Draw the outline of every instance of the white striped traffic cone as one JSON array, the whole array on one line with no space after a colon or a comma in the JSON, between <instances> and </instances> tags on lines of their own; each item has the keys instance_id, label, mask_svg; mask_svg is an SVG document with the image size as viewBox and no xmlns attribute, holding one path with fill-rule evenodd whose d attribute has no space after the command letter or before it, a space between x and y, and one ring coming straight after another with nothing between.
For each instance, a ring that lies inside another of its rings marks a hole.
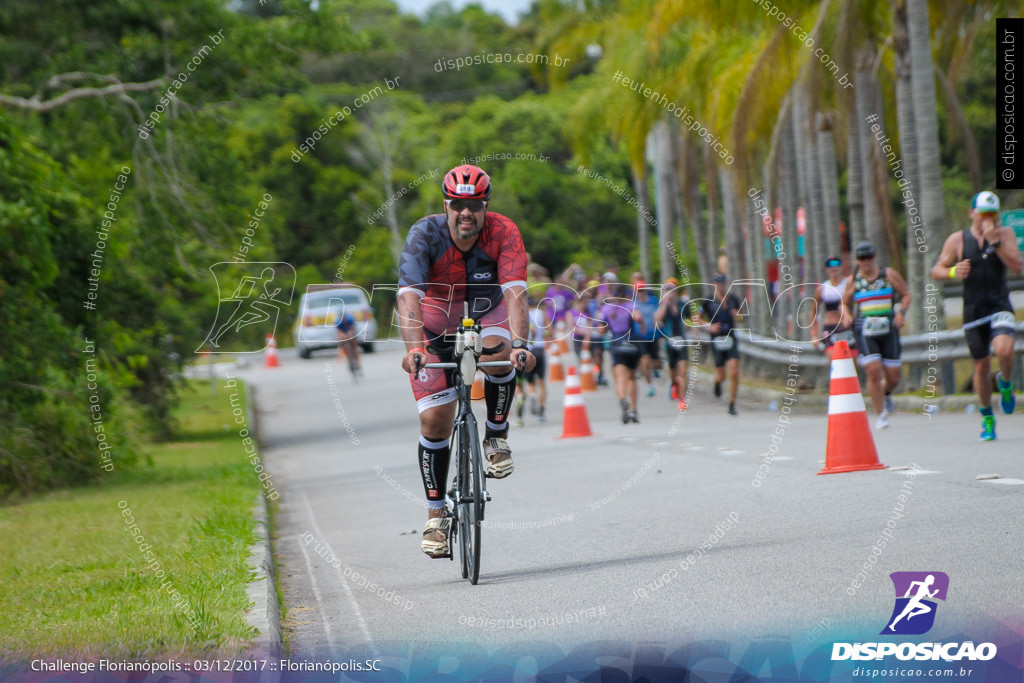
<instances>
[{"instance_id":1,"label":"white striped traffic cone","mask_svg":"<svg viewBox=\"0 0 1024 683\"><path fill-rule=\"evenodd\" d=\"M562 438L591 436L592 434L580 385L580 380L574 365L569 365L566 381L566 391L564 401L564 413Z\"/></svg>"},{"instance_id":2,"label":"white striped traffic cone","mask_svg":"<svg viewBox=\"0 0 1024 683\"><path fill-rule=\"evenodd\" d=\"M272 334L268 334L266 337L265 362L265 368L276 368L280 366L276 341Z\"/></svg>"},{"instance_id":3,"label":"white striped traffic cone","mask_svg":"<svg viewBox=\"0 0 1024 683\"><path fill-rule=\"evenodd\" d=\"M581 359L580 376L581 388L583 392L592 392L597 390L594 369L592 362L592 357L589 350L585 349L581 353Z\"/></svg>"},{"instance_id":4,"label":"white striped traffic cone","mask_svg":"<svg viewBox=\"0 0 1024 683\"><path fill-rule=\"evenodd\" d=\"M549 344L548 359L548 382L561 382L565 380L565 374L560 354L560 349L557 342L552 342Z\"/></svg>"},{"instance_id":5,"label":"white striped traffic cone","mask_svg":"<svg viewBox=\"0 0 1024 683\"><path fill-rule=\"evenodd\" d=\"M817 474L838 473L886 468L880 462L870 429L865 405L848 343L844 340L834 344L831 366L830 393L828 408L828 423L826 467Z\"/></svg>"}]
</instances>

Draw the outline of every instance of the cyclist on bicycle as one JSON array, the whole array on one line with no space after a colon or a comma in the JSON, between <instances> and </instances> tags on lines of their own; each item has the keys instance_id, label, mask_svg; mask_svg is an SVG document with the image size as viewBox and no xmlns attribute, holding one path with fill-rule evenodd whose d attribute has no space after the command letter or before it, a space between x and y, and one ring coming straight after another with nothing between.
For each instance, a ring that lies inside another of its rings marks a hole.
<instances>
[{"instance_id":1,"label":"cyclist on bicycle","mask_svg":"<svg viewBox=\"0 0 1024 683\"><path fill-rule=\"evenodd\" d=\"M536 360L529 351L526 288L527 257L517 225L503 215L486 211L492 190L489 176L476 165L459 165L445 174L442 187L446 212L424 217L411 226L400 260L398 302L401 332L407 351L400 365L409 374L420 417L418 460L428 505L428 521L423 533L422 550L432 558L449 557L450 519L446 514L445 497L451 453L449 442L456 410L456 394L451 371L421 368L427 362L450 362L454 359L452 335L459 326L467 300L470 306L470 316L482 326L483 361L511 361L514 367L481 367L485 374L485 399L487 414L484 444L487 477L503 478L514 472L508 440L508 416L514 402L516 370L531 370Z\"/></svg>"},{"instance_id":2,"label":"cyclist on bicycle","mask_svg":"<svg viewBox=\"0 0 1024 683\"><path fill-rule=\"evenodd\" d=\"M346 313L340 316L335 326L338 332L339 343L338 352L338 360L340 361L344 352L348 354L350 366L353 370L354 374L361 371L359 359L359 346L356 339L357 331L355 317L350 313Z\"/></svg>"}]
</instances>

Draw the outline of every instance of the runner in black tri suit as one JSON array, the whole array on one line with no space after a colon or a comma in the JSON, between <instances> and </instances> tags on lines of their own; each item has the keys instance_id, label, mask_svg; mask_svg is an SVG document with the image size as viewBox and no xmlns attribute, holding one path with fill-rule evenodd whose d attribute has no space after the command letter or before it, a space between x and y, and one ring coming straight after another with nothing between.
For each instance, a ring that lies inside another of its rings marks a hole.
<instances>
[{"instance_id":1,"label":"runner in black tri suit","mask_svg":"<svg viewBox=\"0 0 1024 683\"><path fill-rule=\"evenodd\" d=\"M664 337L669 374L671 379L670 390L670 399L678 401L678 408L681 412L687 408L686 397L688 370L688 353L690 344L686 338L686 326L684 319L689 307L687 301L682 299L680 295L683 289L674 278L668 278L663 285L663 295L655 319L661 337Z\"/></svg>"},{"instance_id":2,"label":"runner in black tri suit","mask_svg":"<svg viewBox=\"0 0 1024 683\"><path fill-rule=\"evenodd\" d=\"M702 299L701 304L701 319L708 322L708 330L711 335L711 343L716 371L716 380L714 386L715 397L719 398L722 392L721 385L725 379L727 370L730 382L729 391L729 406L728 411L730 415L738 415L735 405L738 392L740 367L739 340L733 331L741 304L737 296L727 290L725 274L719 273L713 277L714 289L714 300Z\"/></svg>"},{"instance_id":3,"label":"runner in black tri suit","mask_svg":"<svg viewBox=\"0 0 1024 683\"><path fill-rule=\"evenodd\" d=\"M901 307L909 306L911 295L902 276L893 267L877 265L876 250L870 242L860 242L855 251L858 264L852 272L844 293L844 303L852 308L857 305L853 329L860 356L859 361L867 376L868 391L877 414L876 429L887 428L894 409L892 394L901 377L901 347L899 331L905 322Z\"/></svg>"},{"instance_id":4,"label":"runner in black tri suit","mask_svg":"<svg viewBox=\"0 0 1024 683\"><path fill-rule=\"evenodd\" d=\"M474 165L456 166L444 176L445 213L425 217L413 225L406 240L400 262L398 301L401 331L407 350L401 366L409 374L420 417L419 464L427 498L428 520L420 548L431 557L449 557L450 518L445 515L445 491L450 460L449 442L456 409L452 372L421 368L419 364L452 361L454 346L450 338L460 324L466 300L470 305L470 317L482 324L483 361L510 360L515 367L484 367L487 416L484 449L488 477L502 478L512 474L513 466L507 437L517 369L530 370L536 362L527 345L529 323L525 295L527 258L518 227L505 216L486 211L491 192L490 176ZM520 352L525 353L526 363L519 364Z\"/></svg>"},{"instance_id":5,"label":"runner in black tri suit","mask_svg":"<svg viewBox=\"0 0 1024 683\"><path fill-rule=\"evenodd\" d=\"M1000 365L997 385L1001 395L1001 406L1005 414L1012 413L1015 407L1012 379L1014 352L1015 317L1006 281L1006 270L1020 274L1023 263L1012 228L1001 226L998 196L985 190L973 198L970 211L971 226L949 236L931 273L933 280L963 279L963 329L974 364L974 386L981 406L982 424L981 441L991 441L996 439L995 420L991 406L992 382L990 375L990 346Z\"/></svg>"}]
</instances>

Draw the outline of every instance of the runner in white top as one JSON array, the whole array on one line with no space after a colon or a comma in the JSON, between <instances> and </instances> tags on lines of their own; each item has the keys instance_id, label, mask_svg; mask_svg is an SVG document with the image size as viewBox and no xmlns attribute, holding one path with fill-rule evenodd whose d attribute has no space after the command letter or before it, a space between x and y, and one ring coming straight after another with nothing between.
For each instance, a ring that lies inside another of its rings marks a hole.
<instances>
[{"instance_id":1,"label":"runner in white top","mask_svg":"<svg viewBox=\"0 0 1024 683\"><path fill-rule=\"evenodd\" d=\"M529 331L528 338L529 350L537 359L537 363L533 369L525 373L525 390L518 395L516 405L516 424L520 427L523 423L523 407L528 397L530 404L530 413L537 416L540 422L546 422L545 410L547 394L545 376L546 369L545 340L550 337L550 322L545 311L531 295L528 299L529 311Z\"/></svg>"}]
</instances>

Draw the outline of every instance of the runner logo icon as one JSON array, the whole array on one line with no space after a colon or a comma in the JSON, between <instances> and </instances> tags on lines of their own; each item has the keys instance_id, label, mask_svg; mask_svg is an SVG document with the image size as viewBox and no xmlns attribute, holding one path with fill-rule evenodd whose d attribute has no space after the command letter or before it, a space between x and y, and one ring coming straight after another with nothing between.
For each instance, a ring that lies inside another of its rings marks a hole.
<instances>
[{"instance_id":1,"label":"runner logo icon","mask_svg":"<svg viewBox=\"0 0 1024 683\"><path fill-rule=\"evenodd\" d=\"M886 627L879 633L883 635L922 635L933 627L937 606L935 599L945 601L949 584L949 576L943 572L931 571L929 572L894 572L889 575L893 582L896 596L894 608Z\"/></svg>"}]
</instances>

